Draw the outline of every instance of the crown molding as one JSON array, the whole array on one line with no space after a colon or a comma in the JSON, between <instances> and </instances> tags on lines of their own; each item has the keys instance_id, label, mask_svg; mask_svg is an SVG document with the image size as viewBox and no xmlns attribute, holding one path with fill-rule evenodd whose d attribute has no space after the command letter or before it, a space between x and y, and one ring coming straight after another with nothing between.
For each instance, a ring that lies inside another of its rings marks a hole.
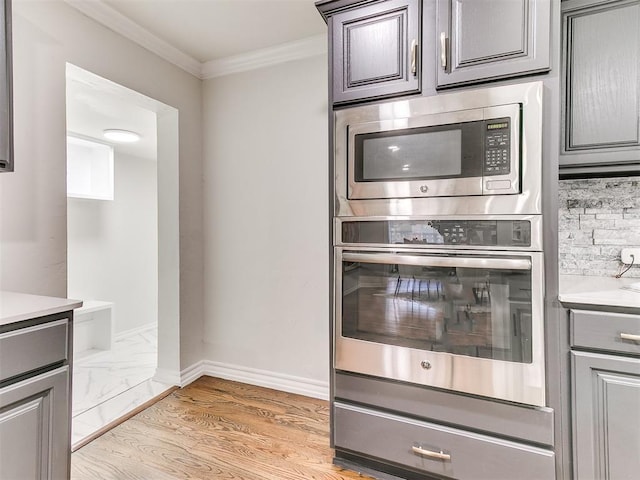
<instances>
[{"instance_id":1,"label":"crown molding","mask_svg":"<svg viewBox=\"0 0 640 480\"><path fill-rule=\"evenodd\" d=\"M198 78L203 80L260 68L327 53L327 38L325 34L321 34L275 46L256 50L246 53L214 60L202 63L163 40L153 34L100 0L63 0L68 4L87 16L143 47Z\"/></svg>"},{"instance_id":2,"label":"crown molding","mask_svg":"<svg viewBox=\"0 0 640 480\"><path fill-rule=\"evenodd\" d=\"M201 78L202 66L201 62L186 54L172 45L161 39L117 11L100 0L63 0L68 4L87 16L152 52L196 77Z\"/></svg>"},{"instance_id":3,"label":"crown molding","mask_svg":"<svg viewBox=\"0 0 640 480\"><path fill-rule=\"evenodd\" d=\"M271 47L256 50L246 53L214 60L204 63L202 67L202 79L208 79L270 66L290 61L297 60L313 56L327 54L327 38L325 34L321 34Z\"/></svg>"}]
</instances>

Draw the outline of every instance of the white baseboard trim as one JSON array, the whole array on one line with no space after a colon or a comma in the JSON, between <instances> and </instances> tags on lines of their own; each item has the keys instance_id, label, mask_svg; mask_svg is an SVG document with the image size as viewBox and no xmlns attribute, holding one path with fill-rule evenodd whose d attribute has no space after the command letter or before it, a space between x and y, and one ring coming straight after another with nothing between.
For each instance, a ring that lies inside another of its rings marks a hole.
<instances>
[{"instance_id":1,"label":"white baseboard trim","mask_svg":"<svg viewBox=\"0 0 640 480\"><path fill-rule=\"evenodd\" d=\"M180 375L181 379L179 384L181 387L185 387L199 378L204 375L204 361L202 360L195 364L181 371Z\"/></svg>"},{"instance_id":2,"label":"white baseboard trim","mask_svg":"<svg viewBox=\"0 0 640 480\"><path fill-rule=\"evenodd\" d=\"M116 334L114 339L117 341L127 337L131 336L151 330L158 327L157 322L151 322L141 326L123 331Z\"/></svg>"},{"instance_id":3,"label":"white baseboard trim","mask_svg":"<svg viewBox=\"0 0 640 480\"><path fill-rule=\"evenodd\" d=\"M324 400L329 400L329 387L328 382L323 382L311 379L235 365L218 362L203 360L186 369L181 372L181 386L185 386L202 376L205 375L278 390Z\"/></svg>"}]
</instances>

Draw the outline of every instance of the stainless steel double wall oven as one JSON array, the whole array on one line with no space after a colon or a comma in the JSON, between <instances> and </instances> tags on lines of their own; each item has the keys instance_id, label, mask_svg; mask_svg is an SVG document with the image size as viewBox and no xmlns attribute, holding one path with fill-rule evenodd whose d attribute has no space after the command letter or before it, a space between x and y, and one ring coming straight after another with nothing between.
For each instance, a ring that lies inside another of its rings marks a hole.
<instances>
[{"instance_id":1,"label":"stainless steel double wall oven","mask_svg":"<svg viewBox=\"0 0 640 480\"><path fill-rule=\"evenodd\" d=\"M461 92L344 109L335 113L334 298L334 366L336 371L360 374L536 406L545 406L545 387L543 299L544 290L541 195L541 154L542 84L537 82Z\"/></svg>"}]
</instances>

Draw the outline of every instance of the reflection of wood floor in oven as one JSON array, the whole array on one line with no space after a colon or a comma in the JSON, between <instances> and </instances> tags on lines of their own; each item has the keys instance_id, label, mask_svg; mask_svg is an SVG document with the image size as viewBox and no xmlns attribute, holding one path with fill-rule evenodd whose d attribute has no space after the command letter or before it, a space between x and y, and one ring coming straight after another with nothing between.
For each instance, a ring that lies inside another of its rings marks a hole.
<instances>
[{"instance_id":1,"label":"reflection of wood floor in oven","mask_svg":"<svg viewBox=\"0 0 640 480\"><path fill-rule=\"evenodd\" d=\"M397 278L389 278L386 287L361 287L343 298L343 329L348 335L365 340L397 344L404 346L439 351L451 351L464 354L478 355L477 349L491 349L492 341L492 331L490 307L486 305L476 305L475 301L462 298L457 300L447 298L445 289L432 283L429 288L410 285L411 281L396 294Z\"/></svg>"},{"instance_id":2,"label":"reflection of wood floor in oven","mask_svg":"<svg viewBox=\"0 0 640 480\"><path fill-rule=\"evenodd\" d=\"M360 332L386 336L389 335L435 342L440 335L444 319L444 306L434 301L429 303L401 295L395 296L393 291L389 294L381 294L377 288L364 287L349 295L345 301L345 311L358 311L358 320L355 329Z\"/></svg>"}]
</instances>

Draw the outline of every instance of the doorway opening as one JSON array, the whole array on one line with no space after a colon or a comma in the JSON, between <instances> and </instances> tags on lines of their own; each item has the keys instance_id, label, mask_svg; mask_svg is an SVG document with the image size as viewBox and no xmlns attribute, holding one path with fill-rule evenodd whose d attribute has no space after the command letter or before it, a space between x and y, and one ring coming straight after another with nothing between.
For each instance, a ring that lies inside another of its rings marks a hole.
<instances>
[{"instance_id":1,"label":"doorway opening","mask_svg":"<svg viewBox=\"0 0 640 480\"><path fill-rule=\"evenodd\" d=\"M67 126L67 288L69 297L83 300L83 306L74 312L72 432L72 444L74 451L132 411L180 383L179 355L178 148L178 113L176 109L68 63L66 72ZM107 130L124 131L137 134L137 141L123 142L104 137Z\"/></svg>"}]
</instances>

